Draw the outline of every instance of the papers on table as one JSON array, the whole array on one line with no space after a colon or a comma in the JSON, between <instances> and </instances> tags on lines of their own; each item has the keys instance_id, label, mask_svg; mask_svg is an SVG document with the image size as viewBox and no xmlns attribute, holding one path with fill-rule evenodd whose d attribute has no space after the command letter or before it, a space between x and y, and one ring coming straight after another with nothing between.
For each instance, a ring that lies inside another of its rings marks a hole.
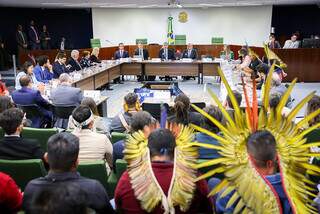
<instances>
[{"instance_id":1,"label":"papers on table","mask_svg":"<svg viewBox=\"0 0 320 214\"><path fill-rule=\"evenodd\" d=\"M161 62L161 58L152 58L151 61L154 62Z\"/></svg>"},{"instance_id":2,"label":"papers on table","mask_svg":"<svg viewBox=\"0 0 320 214\"><path fill-rule=\"evenodd\" d=\"M97 103L100 102L101 98L101 92L98 90L84 90L83 95L85 97L89 97L93 99L95 99L93 100Z\"/></svg>"},{"instance_id":3,"label":"papers on table","mask_svg":"<svg viewBox=\"0 0 320 214\"><path fill-rule=\"evenodd\" d=\"M184 62L193 62L193 59L189 58L182 58L181 61Z\"/></svg>"}]
</instances>

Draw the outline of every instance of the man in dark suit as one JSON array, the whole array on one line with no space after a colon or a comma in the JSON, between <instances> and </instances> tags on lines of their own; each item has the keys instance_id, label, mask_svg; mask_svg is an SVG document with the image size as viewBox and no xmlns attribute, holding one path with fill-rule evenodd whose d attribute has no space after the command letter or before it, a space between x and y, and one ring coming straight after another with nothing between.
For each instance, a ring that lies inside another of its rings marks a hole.
<instances>
[{"instance_id":1,"label":"man in dark suit","mask_svg":"<svg viewBox=\"0 0 320 214\"><path fill-rule=\"evenodd\" d=\"M117 60L123 58L129 58L129 54L128 51L124 50L124 45L123 43L119 43L119 50L116 51L114 55L114 59Z\"/></svg>"},{"instance_id":2,"label":"man in dark suit","mask_svg":"<svg viewBox=\"0 0 320 214\"><path fill-rule=\"evenodd\" d=\"M169 43L165 42L159 52L159 58L161 58L161 60L175 60L174 52L173 50L168 48L168 44Z\"/></svg>"},{"instance_id":3,"label":"man in dark suit","mask_svg":"<svg viewBox=\"0 0 320 214\"><path fill-rule=\"evenodd\" d=\"M138 43L138 47L139 48L135 49L134 55L136 56L140 56L142 59L143 60L148 60L149 56L149 54L148 50L144 48L142 43L140 42ZM148 76L147 79L149 81L154 81L156 77L154 76ZM138 77L138 81L142 81L142 79L140 75L138 76L136 77Z\"/></svg>"},{"instance_id":4,"label":"man in dark suit","mask_svg":"<svg viewBox=\"0 0 320 214\"><path fill-rule=\"evenodd\" d=\"M63 53L59 53L57 56L57 61L53 63L53 71L54 73L53 78L55 79L59 78L59 76L63 73L68 73L70 72L68 68L67 68L65 64L66 62L66 55Z\"/></svg>"},{"instance_id":5,"label":"man in dark suit","mask_svg":"<svg viewBox=\"0 0 320 214\"><path fill-rule=\"evenodd\" d=\"M66 66L69 70L69 71L73 72L74 71L78 71L82 69L82 67L79 62L78 60L79 58L79 51L77 50L72 50L71 53L71 59L69 61L67 66Z\"/></svg>"},{"instance_id":6,"label":"man in dark suit","mask_svg":"<svg viewBox=\"0 0 320 214\"><path fill-rule=\"evenodd\" d=\"M28 31L28 34L30 45L31 50L39 50L40 48L40 38L38 32L35 27L34 21L32 20L31 19L30 26L30 27Z\"/></svg>"},{"instance_id":7,"label":"man in dark suit","mask_svg":"<svg viewBox=\"0 0 320 214\"><path fill-rule=\"evenodd\" d=\"M189 43L188 42L187 49L183 51L182 58L187 58L195 60L197 59L197 50L193 48L193 44ZM186 80L188 80L192 77L190 76L183 76L182 78Z\"/></svg>"},{"instance_id":8,"label":"man in dark suit","mask_svg":"<svg viewBox=\"0 0 320 214\"><path fill-rule=\"evenodd\" d=\"M12 160L35 159L44 159L44 153L39 144L36 140L26 139L22 138L20 135L23 129L23 125L24 113L20 109L16 108L8 109L1 114L0 115L0 125L5 132L5 136L0 142L0 159Z\"/></svg>"},{"instance_id":9,"label":"man in dark suit","mask_svg":"<svg viewBox=\"0 0 320 214\"><path fill-rule=\"evenodd\" d=\"M17 48L17 58L19 63L19 58L21 54L26 52L27 50L28 45L27 41L27 37L25 33L23 31L22 25L19 24L17 28L16 36Z\"/></svg>"},{"instance_id":10,"label":"man in dark suit","mask_svg":"<svg viewBox=\"0 0 320 214\"><path fill-rule=\"evenodd\" d=\"M27 75L21 77L19 81L22 88L19 90L14 91L12 94L12 98L14 102L18 105L35 105L38 107L39 111L39 116L31 119L32 121L32 127L36 128L43 127L51 127L52 117L51 107L52 105L46 100L41 96L40 91L32 89L31 78Z\"/></svg>"}]
</instances>

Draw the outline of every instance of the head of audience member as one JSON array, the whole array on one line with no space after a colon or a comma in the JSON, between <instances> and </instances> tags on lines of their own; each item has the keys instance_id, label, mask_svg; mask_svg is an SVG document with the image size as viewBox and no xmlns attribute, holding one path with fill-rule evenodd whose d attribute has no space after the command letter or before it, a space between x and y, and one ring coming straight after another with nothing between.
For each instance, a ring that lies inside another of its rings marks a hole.
<instances>
[{"instance_id":1,"label":"head of audience member","mask_svg":"<svg viewBox=\"0 0 320 214\"><path fill-rule=\"evenodd\" d=\"M296 41L298 37L296 33L294 33L293 35L292 33L291 40L293 42L295 42Z\"/></svg>"},{"instance_id":2,"label":"head of audience member","mask_svg":"<svg viewBox=\"0 0 320 214\"><path fill-rule=\"evenodd\" d=\"M90 58L90 52L88 51L83 51L82 53L82 57L88 59Z\"/></svg>"},{"instance_id":3,"label":"head of audience member","mask_svg":"<svg viewBox=\"0 0 320 214\"><path fill-rule=\"evenodd\" d=\"M145 111L140 111L138 112L132 116L132 121L130 127L130 132L133 133L138 131L142 131L144 134L147 138L154 129L156 125L156 121L151 115L151 114Z\"/></svg>"},{"instance_id":4,"label":"head of audience member","mask_svg":"<svg viewBox=\"0 0 320 214\"><path fill-rule=\"evenodd\" d=\"M166 42L164 42L162 48L164 49L168 49L168 43Z\"/></svg>"},{"instance_id":5,"label":"head of audience member","mask_svg":"<svg viewBox=\"0 0 320 214\"><path fill-rule=\"evenodd\" d=\"M10 109L14 107L14 103L12 101L10 97L6 96L0 96L0 113L4 112L5 110Z\"/></svg>"},{"instance_id":6,"label":"head of audience member","mask_svg":"<svg viewBox=\"0 0 320 214\"><path fill-rule=\"evenodd\" d=\"M22 31L23 29L22 25L20 24L18 24L17 27L17 31Z\"/></svg>"},{"instance_id":7,"label":"head of audience member","mask_svg":"<svg viewBox=\"0 0 320 214\"><path fill-rule=\"evenodd\" d=\"M40 66L45 68L49 67L50 63L50 61L48 57L49 56L41 55L43 56L39 56L37 59L37 61L39 65Z\"/></svg>"},{"instance_id":8,"label":"head of audience member","mask_svg":"<svg viewBox=\"0 0 320 214\"><path fill-rule=\"evenodd\" d=\"M123 51L124 49L124 44L123 43L119 43L118 47L120 51Z\"/></svg>"},{"instance_id":9,"label":"head of audience member","mask_svg":"<svg viewBox=\"0 0 320 214\"><path fill-rule=\"evenodd\" d=\"M176 142L175 138L173 134L170 130L161 128L160 128L158 129L157 129L152 132L151 133L148 138L148 146L150 154L151 161L170 162L174 161L174 152L176 144Z\"/></svg>"},{"instance_id":10,"label":"head of audience member","mask_svg":"<svg viewBox=\"0 0 320 214\"><path fill-rule=\"evenodd\" d=\"M242 97L241 93L235 90L232 91L239 106L240 106L242 101ZM230 109L234 109L234 107L232 103L229 95L227 95L226 100L226 105L227 105L226 107Z\"/></svg>"},{"instance_id":11,"label":"head of audience member","mask_svg":"<svg viewBox=\"0 0 320 214\"><path fill-rule=\"evenodd\" d=\"M275 41L275 35L274 34L270 34L269 39L272 43L273 42Z\"/></svg>"},{"instance_id":12,"label":"head of audience member","mask_svg":"<svg viewBox=\"0 0 320 214\"><path fill-rule=\"evenodd\" d=\"M23 64L22 68L23 66L23 70L26 74L31 75L33 74L33 71L34 67L32 62L28 61L27 61Z\"/></svg>"},{"instance_id":13,"label":"head of audience member","mask_svg":"<svg viewBox=\"0 0 320 214\"><path fill-rule=\"evenodd\" d=\"M249 54L248 51L248 49L246 48L242 48L238 51L239 57L243 57L243 58Z\"/></svg>"},{"instance_id":14,"label":"head of audience member","mask_svg":"<svg viewBox=\"0 0 320 214\"><path fill-rule=\"evenodd\" d=\"M308 102L306 111L306 115L308 115L315 111L318 111L316 110L320 109L320 96L316 95L315 94L309 102ZM309 121L309 126L312 126L317 124L320 123L320 114L316 116L316 117Z\"/></svg>"},{"instance_id":15,"label":"head of audience member","mask_svg":"<svg viewBox=\"0 0 320 214\"><path fill-rule=\"evenodd\" d=\"M25 76L21 76L19 80L19 82L22 88L23 87L32 88L32 83L30 77L27 75L23 75Z\"/></svg>"},{"instance_id":16,"label":"head of audience member","mask_svg":"<svg viewBox=\"0 0 320 214\"><path fill-rule=\"evenodd\" d=\"M0 125L4 131L6 135L15 135L19 136L23 129L24 115L24 114L21 109L15 108L9 108L0 114Z\"/></svg>"},{"instance_id":17,"label":"head of audience member","mask_svg":"<svg viewBox=\"0 0 320 214\"><path fill-rule=\"evenodd\" d=\"M65 54L63 53L58 53L56 59L57 57L57 60L61 65L66 63L67 58Z\"/></svg>"},{"instance_id":18,"label":"head of audience member","mask_svg":"<svg viewBox=\"0 0 320 214\"><path fill-rule=\"evenodd\" d=\"M91 56L92 55L93 55L97 57L98 58L99 57L99 53L100 49L98 47L94 47L92 50Z\"/></svg>"},{"instance_id":19,"label":"head of audience member","mask_svg":"<svg viewBox=\"0 0 320 214\"><path fill-rule=\"evenodd\" d=\"M281 98L281 94L278 92L274 92L270 94L269 97L269 108L272 109L276 109L276 108L280 102Z\"/></svg>"},{"instance_id":20,"label":"head of audience member","mask_svg":"<svg viewBox=\"0 0 320 214\"><path fill-rule=\"evenodd\" d=\"M67 86L71 86L72 84L72 79L70 75L66 73L62 73L59 77L59 84L62 85Z\"/></svg>"},{"instance_id":21,"label":"head of audience member","mask_svg":"<svg viewBox=\"0 0 320 214\"><path fill-rule=\"evenodd\" d=\"M256 67L258 68L256 68L258 73L263 74L263 76L266 76L268 74L269 70L269 66L265 63L261 63Z\"/></svg>"},{"instance_id":22,"label":"head of audience member","mask_svg":"<svg viewBox=\"0 0 320 214\"><path fill-rule=\"evenodd\" d=\"M72 50L71 52L71 56L74 60L78 60L79 56L79 51L77 50Z\"/></svg>"},{"instance_id":23,"label":"head of audience member","mask_svg":"<svg viewBox=\"0 0 320 214\"><path fill-rule=\"evenodd\" d=\"M82 106L86 106L90 108L92 112L95 116L99 116L98 108L97 107L96 103L93 98L89 97L85 97L85 99L84 97L81 103Z\"/></svg>"},{"instance_id":24,"label":"head of audience member","mask_svg":"<svg viewBox=\"0 0 320 214\"><path fill-rule=\"evenodd\" d=\"M250 159L256 168L259 172L260 173L265 176L274 174L276 171L276 162L277 158L276 145L276 141L274 137L269 131L264 130L262 131L258 131L254 133L251 134L248 138L246 146Z\"/></svg>"},{"instance_id":25,"label":"head of audience member","mask_svg":"<svg viewBox=\"0 0 320 214\"><path fill-rule=\"evenodd\" d=\"M203 110L216 120L221 123L223 122L223 116L221 110L216 106L211 105L209 106L204 108ZM212 132L217 133L220 131L219 128L206 117L203 117L202 122L202 127Z\"/></svg>"},{"instance_id":26,"label":"head of audience member","mask_svg":"<svg viewBox=\"0 0 320 214\"><path fill-rule=\"evenodd\" d=\"M193 44L192 43L188 43L187 48L188 50L192 50L193 48Z\"/></svg>"},{"instance_id":27,"label":"head of audience member","mask_svg":"<svg viewBox=\"0 0 320 214\"><path fill-rule=\"evenodd\" d=\"M138 97L138 95L134 93L128 93L124 98L124 111L126 112L130 112L128 113L133 112L140 111L140 105Z\"/></svg>"},{"instance_id":28,"label":"head of audience member","mask_svg":"<svg viewBox=\"0 0 320 214\"><path fill-rule=\"evenodd\" d=\"M72 134L67 132L62 132L52 136L48 139L47 148L47 152L45 156L45 161L49 164L51 172L59 173L76 171L79 161L78 162L79 146L79 138Z\"/></svg>"},{"instance_id":29,"label":"head of audience member","mask_svg":"<svg viewBox=\"0 0 320 214\"><path fill-rule=\"evenodd\" d=\"M87 195L78 185L73 183L67 184L69 185L59 184L53 188L48 187L42 189L34 194L29 209L31 214L44 214L42 213L51 214L85 214L89 213L87 206Z\"/></svg>"},{"instance_id":30,"label":"head of audience member","mask_svg":"<svg viewBox=\"0 0 320 214\"><path fill-rule=\"evenodd\" d=\"M35 24L34 20L31 20L30 22L30 26L34 26Z\"/></svg>"},{"instance_id":31,"label":"head of audience member","mask_svg":"<svg viewBox=\"0 0 320 214\"><path fill-rule=\"evenodd\" d=\"M43 32L47 32L47 28L46 25L43 25L43 29L42 27Z\"/></svg>"},{"instance_id":32,"label":"head of audience member","mask_svg":"<svg viewBox=\"0 0 320 214\"><path fill-rule=\"evenodd\" d=\"M143 45L142 42L138 42L138 49L143 49Z\"/></svg>"},{"instance_id":33,"label":"head of audience member","mask_svg":"<svg viewBox=\"0 0 320 214\"><path fill-rule=\"evenodd\" d=\"M281 80L280 76L276 73L273 73L272 76L271 86L274 87L280 86L281 84Z\"/></svg>"},{"instance_id":34,"label":"head of audience member","mask_svg":"<svg viewBox=\"0 0 320 214\"><path fill-rule=\"evenodd\" d=\"M81 105L74 109L73 113L72 111L72 116L73 122L75 126L76 127L83 130L86 129L92 130L94 123L94 116L90 108L87 106L85 106Z\"/></svg>"},{"instance_id":35,"label":"head of audience member","mask_svg":"<svg viewBox=\"0 0 320 214\"><path fill-rule=\"evenodd\" d=\"M187 125L189 122L189 117L190 101L189 97L182 93L177 96L174 101L174 106L173 108L175 113L175 117L176 123L181 124Z\"/></svg>"}]
</instances>

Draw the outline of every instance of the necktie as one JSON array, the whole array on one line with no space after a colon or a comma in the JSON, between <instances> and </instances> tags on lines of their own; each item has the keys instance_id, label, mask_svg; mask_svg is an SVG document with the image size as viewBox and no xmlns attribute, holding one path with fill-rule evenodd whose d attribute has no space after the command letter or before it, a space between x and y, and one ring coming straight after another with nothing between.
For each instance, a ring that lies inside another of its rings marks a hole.
<instances>
[{"instance_id":1,"label":"necktie","mask_svg":"<svg viewBox=\"0 0 320 214\"><path fill-rule=\"evenodd\" d=\"M123 55L123 51L121 49L120 53L120 57L121 59Z\"/></svg>"},{"instance_id":2,"label":"necktie","mask_svg":"<svg viewBox=\"0 0 320 214\"><path fill-rule=\"evenodd\" d=\"M165 59L168 60L168 49L165 49Z\"/></svg>"},{"instance_id":3,"label":"necktie","mask_svg":"<svg viewBox=\"0 0 320 214\"><path fill-rule=\"evenodd\" d=\"M190 58L191 54L191 50L188 50L188 58Z\"/></svg>"},{"instance_id":4,"label":"necktie","mask_svg":"<svg viewBox=\"0 0 320 214\"><path fill-rule=\"evenodd\" d=\"M143 60L144 57L143 54L143 49L139 49L139 53L140 52L139 54Z\"/></svg>"},{"instance_id":5,"label":"necktie","mask_svg":"<svg viewBox=\"0 0 320 214\"><path fill-rule=\"evenodd\" d=\"M34 32L35 36L36 36L36 40L38 40L38 36L36 31L35 31L34 27L31 27Z\"/></svg>"}]
</instances>

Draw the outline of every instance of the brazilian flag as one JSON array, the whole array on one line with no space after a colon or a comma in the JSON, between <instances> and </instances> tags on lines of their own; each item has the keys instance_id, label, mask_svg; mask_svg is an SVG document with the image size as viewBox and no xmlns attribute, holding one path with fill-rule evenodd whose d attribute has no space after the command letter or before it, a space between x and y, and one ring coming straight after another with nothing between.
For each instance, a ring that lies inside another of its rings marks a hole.
<instances>
[{"instance_id":1,"label":"brazilian flag","mask_svg":"<svg viewBox=\"0 0 320 214\"><path fill-rule=\"evenodd\" d=\"M168 17L168 29L167 33L168 31L167 36L168 44L171 45L173 45L175 41L173 31L173 17L169 16L171 17Z\"/></svg>"}]
</instances>

